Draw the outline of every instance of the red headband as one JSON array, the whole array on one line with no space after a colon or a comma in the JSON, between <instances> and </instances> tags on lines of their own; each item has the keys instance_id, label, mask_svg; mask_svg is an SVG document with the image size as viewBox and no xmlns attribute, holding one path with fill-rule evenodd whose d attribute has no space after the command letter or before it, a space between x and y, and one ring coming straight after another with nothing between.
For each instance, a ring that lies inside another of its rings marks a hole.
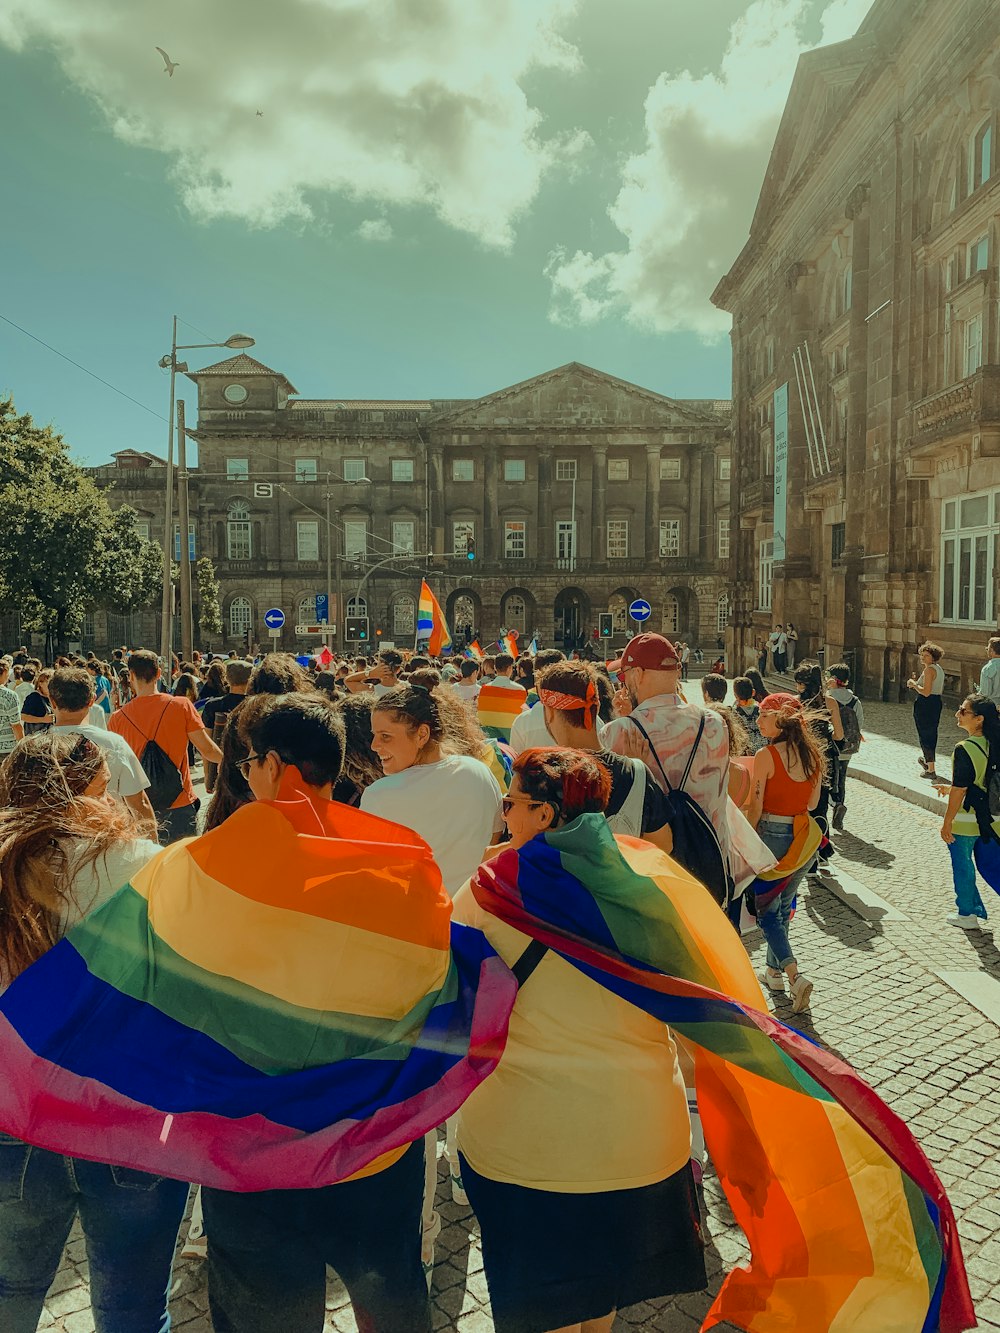
<instances>
[{"instance_id":1,"label":"red headband","mask_svg":"<svg viewBox=\"0 0 1000 1333\"><path fill-rule=\"evenodd\" d=\"M585 698L547 689L543 687L539 689L539 698L544 705L558 711L570 711L585 710L584 725L587 730L592 729L594 725L591 709L596 707L599 701L598 691L592 679L587 683L587 692Z\"/></svg>"}]
</instances>

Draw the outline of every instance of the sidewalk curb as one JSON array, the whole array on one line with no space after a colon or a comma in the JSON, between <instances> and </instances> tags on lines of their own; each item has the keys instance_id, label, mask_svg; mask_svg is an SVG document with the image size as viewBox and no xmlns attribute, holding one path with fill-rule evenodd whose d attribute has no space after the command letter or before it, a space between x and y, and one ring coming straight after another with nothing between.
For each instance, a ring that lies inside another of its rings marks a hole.
<instances>
[{"instance_id":1,"label":"sidewalk curb","mask_svg":"<svg viewBox=\"0 0 1000 1333\"><path fill-rule=\"evenodd\" d=\"M859 767L856 762L852 762L848 769L848 778L854 778L861 782L885 792L936 815L943 816L947 809L947 801L931 792L916 791L908 786Z\"/></svg>"}]
</instances>

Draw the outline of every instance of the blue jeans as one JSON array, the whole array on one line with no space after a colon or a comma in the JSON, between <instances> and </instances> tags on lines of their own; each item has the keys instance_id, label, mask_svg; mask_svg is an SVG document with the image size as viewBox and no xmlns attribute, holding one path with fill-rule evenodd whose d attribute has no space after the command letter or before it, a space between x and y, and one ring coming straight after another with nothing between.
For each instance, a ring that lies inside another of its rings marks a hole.
<instances>
[{"instance_id":1,"label":"blue jeans","mask_svg":"<svg viewBox=\"0 0 1000 1333\"><path fill-rule=\"evenodd\" d=\"M175 1246L188 1195L188 1184L135 1171L61 1156L0 1133L0 1328L5 1333L35 1333L47 1291L57 1273L64 1246L78 1211L83 1229L89 1263L92 1312L97 1333L168 1333L170 1326L167 1302Z\"/></svg>"},{"instance_id":2,"label":"blue jeans","mask_svg":"<svg viewBox=\"0 0 1000 1333\"><path fill-rule=\"evenodd\" d=\"M758 917L758 924L767 942L766 965L776 971L796 961L789 942L788 935L792 908L798 888L805 873L804 866L791 877L785 888ZM779 861L793 842L793 825L773 822L764 815L757 828L758 835Z\"/></svg>"},{"instance_id":3,"label":"blue jeans","mask_svg":"<svg viewBox=\"0 0 1000 1333\"><path fill-rule=\"evenodd\" d=\"M988 915L977 887L976 870L973 854L976 837L971 835L956 834L952 843L947 845L951 858L958 913L965 915L973 915L985 920Z\"/></svg>"}]
</instances>

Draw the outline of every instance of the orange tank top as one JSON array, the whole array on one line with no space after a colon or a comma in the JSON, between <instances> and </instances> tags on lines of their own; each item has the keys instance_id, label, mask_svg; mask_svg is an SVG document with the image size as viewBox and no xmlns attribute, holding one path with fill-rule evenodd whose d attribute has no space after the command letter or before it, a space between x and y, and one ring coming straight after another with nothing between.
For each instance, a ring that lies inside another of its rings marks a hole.
<instances>
[{"instance_id":1,"label":"orange tank top","mask_svg":"<svg viewBox=\"0 0 1000 1333\"><path fill-rule=\"evenodd\" d=\"M763 796L763 814L790 816L808 813L809 802L814 780L793 780L789 775L777 746L769 746L767 751L771 754L775 773L767 780Z\"/></svg>"}]
</instances>

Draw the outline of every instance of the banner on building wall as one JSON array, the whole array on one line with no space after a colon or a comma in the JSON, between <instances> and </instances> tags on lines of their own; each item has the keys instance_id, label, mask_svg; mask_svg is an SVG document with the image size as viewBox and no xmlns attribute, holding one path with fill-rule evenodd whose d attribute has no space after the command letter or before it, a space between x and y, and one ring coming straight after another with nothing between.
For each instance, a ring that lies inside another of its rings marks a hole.
<instances>
[{"instance_id":1,"label":"banner on building wall","mask_svg":"<svg viewBox=\"0 0 1000 1333\"><path fill-rule=\"evenodd\" d=\"M788 383L775 390L773 415L774 431L774 485L773 558L776 562L785 560L786 553L788 451Z\"/></svg>"}]
</instances>

